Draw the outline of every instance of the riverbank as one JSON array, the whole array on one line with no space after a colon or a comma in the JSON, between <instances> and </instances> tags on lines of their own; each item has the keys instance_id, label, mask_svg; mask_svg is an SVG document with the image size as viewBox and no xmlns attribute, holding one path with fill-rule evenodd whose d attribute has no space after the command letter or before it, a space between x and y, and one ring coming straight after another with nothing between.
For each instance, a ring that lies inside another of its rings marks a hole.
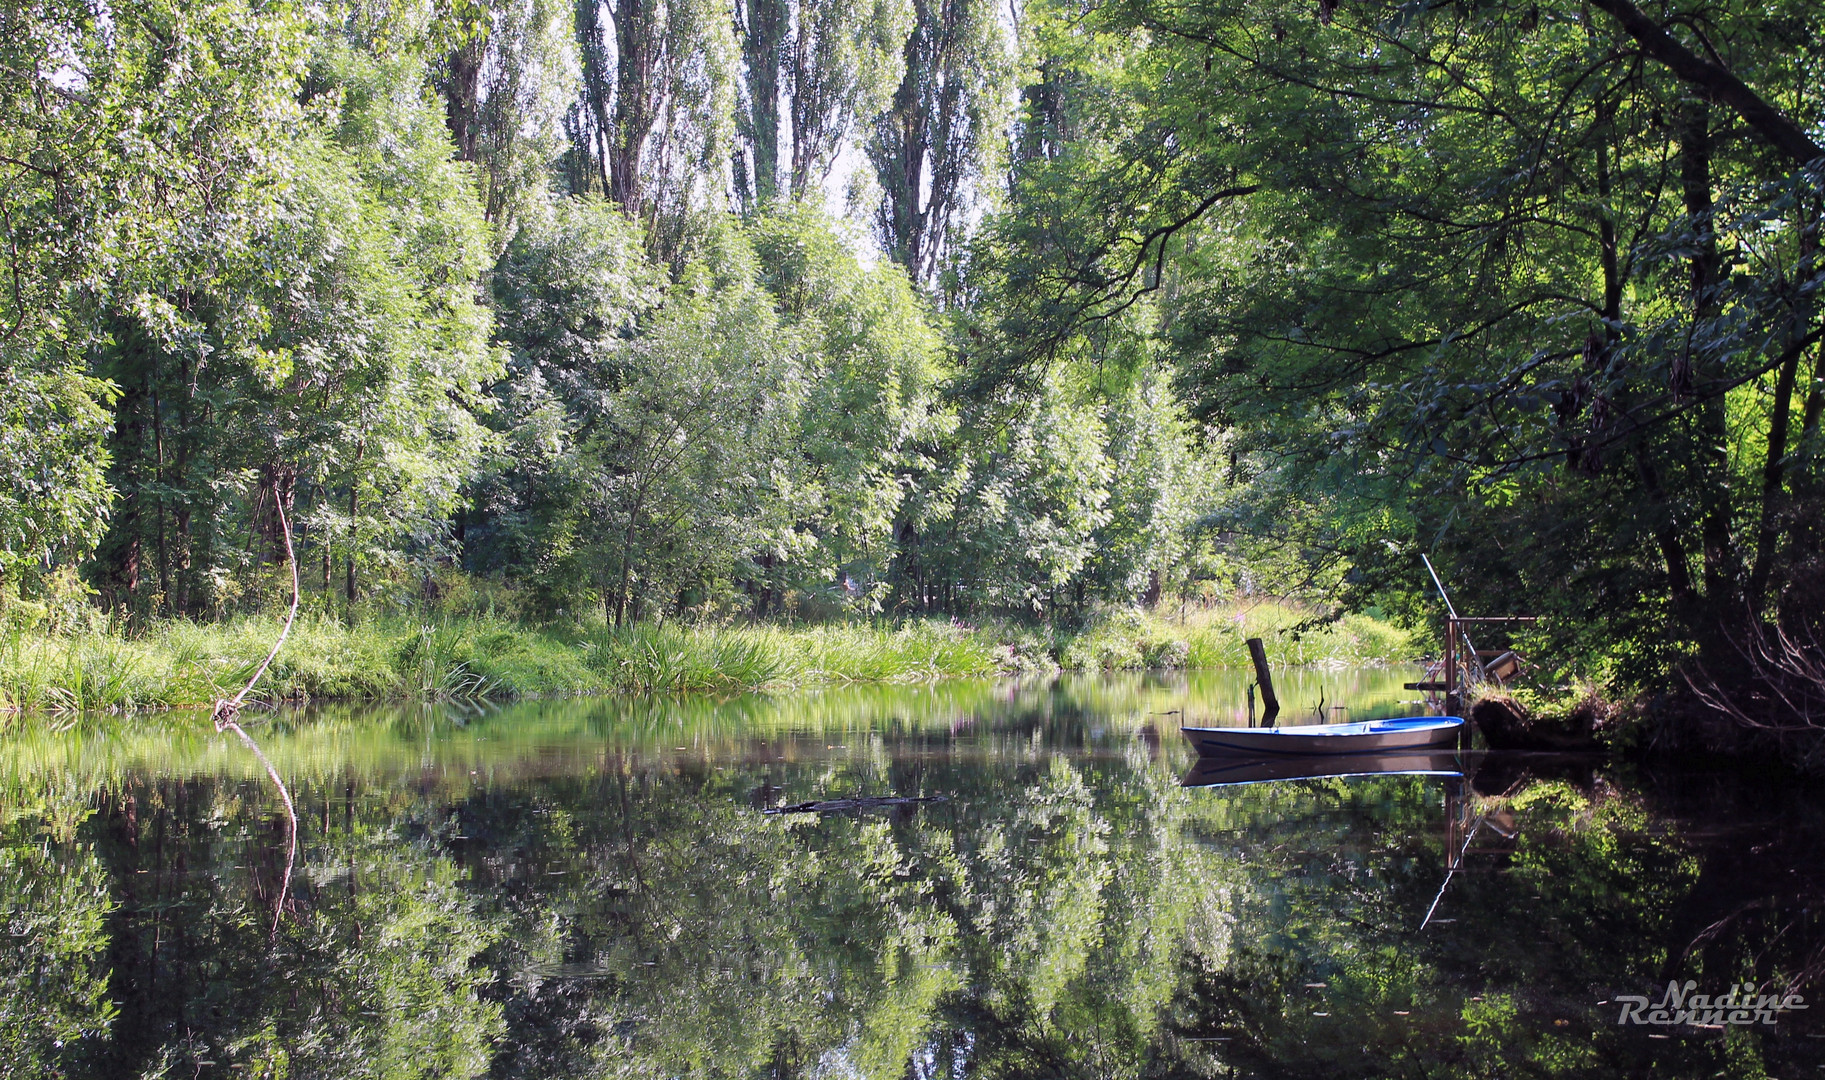
<instances>
[{"instance_id":1,"label":"riverbank","mask_svg":"<svg viewBox=\"0 0 1825 1080\"><path fill-rule=\"evenodd\" d=\"M888 683L1057 671L1240 666L1247 662L1246 637L1263 636L1273 663L1283 666L1395 662L1411 656L1409 637L1393 625L1356 615L1320 630L1298 634L1302 613L1273 605L1208 610L1181 622L1132 611L1114 612L1073 631L997 620L968 623L938 619L785 625L538 626L483 614L436 618L380 614L350 625L324 616L303 616L255 695L266 701L388 701L547 697L607 693L730 692L864 682ZM132 634L101 631L70 635L16 627L0 642L0 709L75 712L207 707L239 689L270 646L279 623L271 616L243 616L215 623L163 619Z\"/></svg>"}]
</instances>

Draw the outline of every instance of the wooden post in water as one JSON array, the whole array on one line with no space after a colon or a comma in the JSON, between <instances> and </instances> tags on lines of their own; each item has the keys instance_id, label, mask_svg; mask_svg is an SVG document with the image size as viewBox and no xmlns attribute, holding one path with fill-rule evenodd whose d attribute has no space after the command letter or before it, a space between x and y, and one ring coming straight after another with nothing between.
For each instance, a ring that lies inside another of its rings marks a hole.
<instances>
[{"instance_id":1,"label":"wooden post in water","mask_svg":"<svg viewBox=\"0 0 1825 1080\"><path fill-rule=\"evenodd\" d=\"M1444 711L1446 715L1457 715L1461 710L1461 699L1458 676L1458 629L1456 616L1448 616L1445 625L1445 637L1443 654L1445 669Z\"/></svg>"},{"instance_id":2,"label":"wooden post in water","mask_svg":"<svg viewBox=\"0 0 1825 1080\"><path fill-rule=\"evenodd\" d=\"M1274 689L1262 639L1258 638L1251 638L1246 641L1261 692L1264 709L1263 724L1271 727L1280 707Z\"/></svg>"}]
</instances>

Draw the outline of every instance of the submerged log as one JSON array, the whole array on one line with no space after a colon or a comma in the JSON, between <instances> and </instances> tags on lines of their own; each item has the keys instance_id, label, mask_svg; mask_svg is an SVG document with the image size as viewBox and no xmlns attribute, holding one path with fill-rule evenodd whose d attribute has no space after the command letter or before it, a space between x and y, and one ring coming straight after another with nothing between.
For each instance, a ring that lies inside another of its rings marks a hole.
<instances>
[{"instance_id":1,"label":"submerged log","mask_svg":"<svg viewBox=\"0 0 1825 1080\"><path fill-rule=\"evenodd\" d=\"M918 797L865 797L804 802L765 809L763 813L771 815L793 813L824 813L843 812L949 801L945 795Z\"/></svg>"}]
</instances>

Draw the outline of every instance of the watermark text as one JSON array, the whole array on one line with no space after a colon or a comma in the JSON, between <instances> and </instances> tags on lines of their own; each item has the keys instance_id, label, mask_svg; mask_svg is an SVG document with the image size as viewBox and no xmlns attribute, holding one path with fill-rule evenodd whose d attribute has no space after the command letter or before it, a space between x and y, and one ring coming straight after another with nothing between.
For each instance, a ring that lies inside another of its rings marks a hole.
<instances>
[{"instance_id":1,"label":"watermark text","mask_svg":"<svg viewBox=\"0 0 1825 1080\"><path fill-rule=\"evenodd\" d=\"M1650 1004L1649 996L1619 995L1612 999L1621 1006L1618 1025L1684 1026L1773 1025L1781 1014L1808 1009L1800 993L1758 993L1754 983L1733 984L1728 994L1714 996L1692 993L1698 984L1689 979L1682 984L1676 981L1668 983L1664 994L1658 1002Z\"/></svg>"}]
</instances>

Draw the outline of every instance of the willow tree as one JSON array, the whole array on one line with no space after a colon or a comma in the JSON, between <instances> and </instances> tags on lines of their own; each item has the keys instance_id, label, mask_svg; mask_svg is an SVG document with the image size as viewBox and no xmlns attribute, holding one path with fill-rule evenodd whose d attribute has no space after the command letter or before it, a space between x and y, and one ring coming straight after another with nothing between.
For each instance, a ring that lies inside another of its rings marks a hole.
<instances>
[{"instance_id":1,"label":"willow tree","mask_svg":"<svg viewBox=\"0 0 1825 1080\"><path fill-rule=\"evenodd\" d=\"M789 563L764 552L756 560L762 573L759 613L764 614L779 587L825 589L841 583L846 602L877 610L884 599L906 517L907 495L930 465L926 448L955 427L955 414L940 401L939 383L947 373L942 341L928 309L900 268L891 264L863 267L837 225L820 212L801 205L758 219L749 230L759 258L761 282L775 298L784 323L797 337L806 368L807 394L795 426L793 545Z\"/></svg>"},{"instance_id":2,"label":"willow tree","mask_svg":"<svg viewBox=\"0 0 1825 1080\"><path fill-rule=\"evenodd\" d=\"M560 572L598 593L607 621L618 624L719 599L750 554L785 542L790 533L790 440L805 390L801 361L790 335L782 331L770 297L757 283L753 252L737 232L716 230L704 260L690 264L619 356L603 390L575 413L574 446L563 481L572 495L554 525L559 541L550 555Z\"/></svg>"}]
</instances>

